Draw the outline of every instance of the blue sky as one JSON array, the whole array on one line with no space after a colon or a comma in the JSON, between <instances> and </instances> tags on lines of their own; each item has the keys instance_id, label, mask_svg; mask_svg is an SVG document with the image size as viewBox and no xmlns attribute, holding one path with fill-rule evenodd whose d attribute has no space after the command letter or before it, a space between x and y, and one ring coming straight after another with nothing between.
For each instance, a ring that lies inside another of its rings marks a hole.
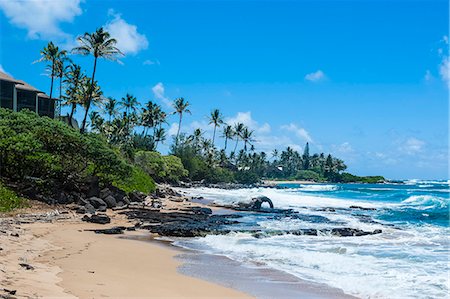
<instances>
[{"instance_id":1,"label":"blue sky","mask_svg":"<svg viewBox=\"0 0 450 299\"><path fill-rule=\"evenodd\" d=\"M121 64L101 60L96 76L106 95L120 98L129 92L143 102L156 99L167 111L172 111L169 102L182 95L191 103L193 115L185 118L182 130L188 133L199 126L210 135L213 129L207 125L206 115L214 108L219 108L230 122L242 121L255 130L256 148L269 152L274 148L282 149L289 145L300 150L308 140L313 152L330 152L346 161L350 172L363 175L384 175L390 178L448 179L448 121L449 115L448 2L435 0L421 1L177 1L95 1L91 0L41 1L0 0L0 68L12 75L48 92L50 80L43 75L44 65L31 63L39 58L39 51L50 39L65 48L73 47L77 35L104 25L119 42L119 46L126 54ZM89 76L92 70L92 57L73 56L74 60L82 64ZM172 116L168 129L173 133L176 129L176 118Z\"/></svg>"}]
</instances>

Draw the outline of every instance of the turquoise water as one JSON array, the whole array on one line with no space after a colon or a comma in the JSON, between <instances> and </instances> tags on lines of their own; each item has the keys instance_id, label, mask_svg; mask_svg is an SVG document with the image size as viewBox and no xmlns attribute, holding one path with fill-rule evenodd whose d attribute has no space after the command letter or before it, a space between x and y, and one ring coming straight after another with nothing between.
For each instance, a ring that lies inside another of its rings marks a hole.
<instances>
[{"instance_id":1,"label":"turquoise water","mask_svg":"<svg viewBox=\"0 0 450 299\"><path fill-rule=\"evenodd\" d=\"M449 216L449 181L406 181L405 184L324 184L309 185L285 184L284 189L260 188L228 190L207 188L186 189L182 191L192 196L201 196L219 203L226 204L247 201L256 196L263 195L271 198L276 208L289 208L298 211L302 217L292 218L248 213L243 219L241 227L252 229L257 228L266 232L283 230L340 228L347 227L369 231L381 229L381 234L358 237L339 237L324 233L317 236L299 236L288 234L258 238L250 233L232 233L225 235L178 241L179 245L199 249L208 253L223 255L247 265L261 265L283 271L308 281L328 284L329 286L342 289L345 293L364 298L448 298L450 289L449 274L450 239ZM373 209L375 210L350 209L350 205Z\"/></svg>"}]
</instances>

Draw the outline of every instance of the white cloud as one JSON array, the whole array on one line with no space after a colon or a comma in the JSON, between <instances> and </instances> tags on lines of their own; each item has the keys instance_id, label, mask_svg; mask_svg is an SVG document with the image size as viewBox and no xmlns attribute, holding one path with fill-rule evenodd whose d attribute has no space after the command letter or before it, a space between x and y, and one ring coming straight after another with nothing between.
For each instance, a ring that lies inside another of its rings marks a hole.
<instances>
[{"instance_id":1,"label":"white cloud","mask_svg":"<svg viewBox=\"0 0 450 299\"><path fill-rule=\"evenodd\" d=\"M117 13L112 9L108 10L108 14L114 18L105 25L105 30L109 32L111 36L117 40L117 46L123 53L132 55L136 54L140 51L148 48L148 41L145 35L138 32L137 30L137 26L128 23L120 16L122 15Z\"/></svg>"},{"instance_id":2,"label":"white cloud","mask_svg":"<svg viewBox=\"0 0 450 299\"><path fill-rule=\"evenodd\" d=\"M399 150L408 154L411 155L418 154L416 153L422 152L425 142L416 138L412 137L410 137L400 145Z\"/></svg>"},{"instance_id":3,"label":"white cloud","mask_svg":"<svg viewBox=\"0 0 450 299\"><path fill-rule=\"evenodd\" d=\"M169 98L165 96L165 88L162 82L158 82L155 86L152 87L152 91L155 97L163 102L167 107L171 107L172 109L172 103Z\"/></svg>"},{"instance_id":4,"label":"white cloud","mask_svg":"<svg viewBox=\"0 0 450 299\"><path fill-rule=\"evenodd\" d=\"M0 0L0 8L8 19L10 23L20 28L27 30L27 37L33 39L50 39L69 40L73 37L61 29L59 24L73 21L75 17L81 15L82 11L80 7L81 0L66 0L62 1L50 0Z\"/></svg>"},{"instance_id":5,"label":"white cloud","mask_svg":"<svg viewBox=\"0 0 450 299\"><path fill-rule=\"evenodd\" d=\"M312 82L317 82L321 81L325 79L325 75L323 71L319 70L318 70L315 72L310 73L305 76L305 79Z\"/></svg>"},{"instance_id":6,"label":"white cloud","mask_svg":"<svg viewBox=\"0 0 450 299\"><path fill-rule=\"evenodd\" d=\"M292 132L298 137L306 141L307 142L313 143L313 141L309 133L303 128L299 127L296 124L292 123L288 124L290 125L284 125L280 128L291 132Z\"/></svg>"},{"instance_id":7,"label":"white cloud","mask_svg":"<svg viewBox=\"0 0 450 299\"><path fill-rule=\"evenodd\" d=\"M149 60L145 60L143 63L143 65L160 65L160 64L159 60L153 60L147 59Z\"/></svg>"},{"instance_id":8,"label":"white cloud","mask_svg":"<svg viewBox=\"0 0 450 299\"><path fill-rule=\"evenodd\" d=\"M271 132L271 126L267 123L265 123L261 125L259 125L259 123L253 119L250 111L246 112L238 112L235 116L224 119L226 123L232 125L238 123L242 123L249 128L257 133L262 134L266 134Z\"/></svg>"},{"instance_id":9,"label":"white cloud","mask_svg":"<svg viewBox=\"0 0 450 299\"><path fill-rule=\"evenodd\" d=\"M178 123L172 123L168 131L168 135L172 137L175 137L177 133L178 129Z\"/></svg>"},{"instance_id":10,"label":"white cloud","mask_svg":"<svg viewBox=\"0 0 450 299\"><path fill-rule=\"evenodd\" d=\"M345 154L354 152L354 150L349 142L345 142L339 145L334 145L332 146L333 150L334 151L338 153Z\"/></svg>"}]
</instances>

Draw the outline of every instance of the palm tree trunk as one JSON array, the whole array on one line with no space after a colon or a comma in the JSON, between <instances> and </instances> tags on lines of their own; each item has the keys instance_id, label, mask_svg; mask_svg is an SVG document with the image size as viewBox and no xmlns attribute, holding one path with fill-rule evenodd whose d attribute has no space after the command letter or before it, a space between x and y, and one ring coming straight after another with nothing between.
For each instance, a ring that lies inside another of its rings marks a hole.
<instances>
[{"instance_id":1,"label":"palm tree trunk","mask_svg":"<svg viewBox=\"0 0 450 299\"><path fill-rule=\"evenodd\" d=\"M228 139L225 135L225 142L224 149L226 152L227 147L227 143Z\"/></svg>"},{"instance_id":2,"label":"palm tree trunk","mask_svg":"<svg viewBox=\"0 0 450 299\"><path fill-rule=\"evenodd\" d=\"M94 84L97 61L97 57L95 57L94 62L93 74L91 79L91 83L88 100L86 108L86 110L82 124L81 133L84 133L85 131L86 122L88 113L92 99L93 89L94 86L92 85Z\"/></svg>"},{"instance_id":3,"label":"palm tree trunk","mask_svg":"<svg viewBox=\"0 0 450 299\"><path fill-rule=\"evenodd\" d=\"M52 98L53 87L54 81L54 69L55 65L54 67L55 62L53 58L52 63L51 81L50 97L51 100Z\"/></svg>"},{"instance_id":4,"label":"palm tree trunk","mask_svg":"<svg viewBox=\"0 0 450 299\"><path fill-rule=\"evenodd\" d=\"M182 118L182 113L180 113L179 118L179 122L176 138L176 144L177 146L178 142L181 126Z\"/></svg>"},{"instance_id":5,"label":"palm tree trunk","mask_svg":"<svg viewBox=\"0 0 450 299\"><path fill-rule=\"evenodd\" d=\"M72 103L72 105L71 112L69 116L69 120L67 121L69 121L69 125L72 126L72 120L74 112L76 108L76 103Z\"/></svg>"},{"instance_id":6,"label":"palm tree trunk","mask_svg":"<svg viewBox=\"0 0 450 299\"><path fill-rule=\"evenodd\" d=\"M215 138L216 130L217 126L215 124L213 134L213 141L212 139L213 143L213 146L215 146Z\"/></svg>"},{"instance_id":7,"label":"palm tree trunk","mask_svg":"<svg viewBox=\"0 0 450 299\"><path fill-rule=\"evenodd\" d=\"M236 152L239 140L239 138L237 138L236 141L235 145L234 152Z\"/></svg>"}]
</instances>

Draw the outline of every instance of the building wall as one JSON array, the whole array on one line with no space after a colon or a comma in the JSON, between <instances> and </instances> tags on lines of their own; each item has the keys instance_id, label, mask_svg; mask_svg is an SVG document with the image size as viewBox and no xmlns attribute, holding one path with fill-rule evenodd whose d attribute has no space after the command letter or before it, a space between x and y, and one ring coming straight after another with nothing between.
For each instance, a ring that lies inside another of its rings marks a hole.
<instances>
[{"instance_id":1,"label":"building wall","mask_svg":"<svg viewBox=\"0 0 450 299\"><path fill-rule=\"evenodd\" d=\"M0 81L0 107L4 108L13 109L14 107L14 83L6 81Z\"/></svg>"},{"instance_id":2,"label":"building wall","mask_svg":"<svg viewBox=\"0 0 450 299\"><path fill-rule=\"evenodd\" d=\"M47 116L51 118L55 118L55 101L50 99L46 97L39 96L37 92L35 91L16 89L15 83L7 81L0 80L0 107L10 109L14 111L19 111L24 109L28 109L37 113L41 116Z\"/></svg>"}]
</instances>

